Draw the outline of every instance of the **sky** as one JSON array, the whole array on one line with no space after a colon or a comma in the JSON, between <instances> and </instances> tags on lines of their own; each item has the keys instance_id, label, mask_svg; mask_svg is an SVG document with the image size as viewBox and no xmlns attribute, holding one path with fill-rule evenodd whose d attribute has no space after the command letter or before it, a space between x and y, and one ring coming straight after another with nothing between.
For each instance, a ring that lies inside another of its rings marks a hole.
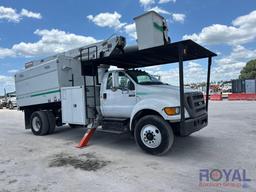
<instances>
[{"instance_id":1,"label":"sky","mask_svg":"<svg viewBox=\"0 0 256 192\"><path fill-rule=\"evenodd\" d=\"M128 45L136 44L136 31L133 18L144 13L146 11L153 10L164 16L167 20L171 41L174 42L186 39L191 39L203 45L218 54L213 60L211 81L215 81L235 79L238 78L240 71L247 61L256 58L256 0L230 0L226 1L220 0L131 0L111 0L107 1L97 0L92 1L76 0L64 0L60 1L44 0L0 0L0 95L3 94L4 87L8 91L12 91L15 89L13 76L16 72L24 67L24 63L68 50L73 48L82 46L102 40L107 38L114 34L125 36ZM185 83L200 82L206 81L206 72L207 60L196 60L192 62L186 62L184 66L185 78ZM178 64L170 64L156 67L150 67L146 69L150 73L161 76L163 81L173 84L178 84Z\"/></svg>"}]
</instances>

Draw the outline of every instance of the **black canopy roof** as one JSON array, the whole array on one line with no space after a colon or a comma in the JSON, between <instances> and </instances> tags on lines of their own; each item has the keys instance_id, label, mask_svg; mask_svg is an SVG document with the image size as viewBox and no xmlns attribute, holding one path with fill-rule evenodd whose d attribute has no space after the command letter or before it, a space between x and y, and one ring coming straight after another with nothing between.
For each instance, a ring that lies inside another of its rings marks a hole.
<instances>
[{"instance_id":1,"label":"black canopy roof","mask_svg":"<svg viewBox=\"0 0 256 192\"><path fill-rule=\"evenodd\" d=\"M115 66L122 68L134 68L145 67L149 66L166 64L179 62L179 53L180 47L183 48L184 52L182 55L182 60L185 61L213 57L218 55L212 52L191 40L183 40L185 41L180 41L163 46L155 47L147 49L130 52L119 55L112 56L100 58L83 62L83 64L88 65L94 65L105 64Z\"/></svg>"}]
</instances>

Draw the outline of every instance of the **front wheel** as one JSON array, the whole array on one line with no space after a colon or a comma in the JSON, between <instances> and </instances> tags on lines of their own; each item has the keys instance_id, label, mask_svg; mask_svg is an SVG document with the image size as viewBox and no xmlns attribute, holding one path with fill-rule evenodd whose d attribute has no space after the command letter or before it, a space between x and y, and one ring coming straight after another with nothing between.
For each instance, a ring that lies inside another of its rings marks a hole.
<instances>
[{"instance_id":1,"label":"front wheel","mask_svg":"<svg viewBox=\"0 0 256 192\"><path fill-rule=\"evenodd\" d=\"M143 150L148 153L155 155L161 155L167 152L168 152L172 145L174 140L174 137L172 129L170 125L163 119L159 116L155 115L149 115L142 117L138 122L135 127L135 139L138 146Z\"/></svg>"}]
</instances>

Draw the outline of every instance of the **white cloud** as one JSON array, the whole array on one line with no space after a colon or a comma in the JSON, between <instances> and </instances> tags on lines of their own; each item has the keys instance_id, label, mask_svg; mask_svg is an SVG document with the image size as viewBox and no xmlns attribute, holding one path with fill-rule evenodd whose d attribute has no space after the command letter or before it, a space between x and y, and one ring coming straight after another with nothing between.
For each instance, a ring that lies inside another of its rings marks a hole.
<instances>
[{"instance_id":1,"label":"white cloud","mask_svg":"<svg viewBox=\"0 0 256 192\"><path fill-rule=\"evenodd\" d=\"M172 13L168 11L157 6L154 7L148 10L151 10L156 12L160 14L170 15L172 19L172 21L182 23L184 23L186 16L185 14L179 13Z\"/></svg>"},{"instance_id":2,"label":"white cloud","mask_svg":"<svg viewBox=\"0 0 256 192\"><path fill-rule=\"evenodd\" d=\"M248 61L252 59L256 59L256 49L252 50L246 48L242 46L234 46L230 54L222 58L217 60L212 67L211 72L211 81L229 80L233 79L237 79L240 73L241 69L245 66ZM207 65L202 65L198 63L194 62L184 62L184 83L191 83L206 82L207 72ZM161 68L163 67L155 66L153 67L148 67L144 69L151 74L156 75L160 75L163 82L169 83L175 85L179 85L179 67L173 67L168 70Z\"/></svg>"},{"instance_id":3,"label":"white cloud","mask_svg":"<svg viewBox=\"0 0 256 192\"><path fill-rule=\"evenodd\" d=\"M228 56L224 56L224 57L216 61L217 65L214 69L213 67L213 78L216 80L227 80L239 78L237 77L239 76L241 69L247 64L245 63L252 59L256 59L256 49L254 50L247 49L244 47L240 45L233 47L232 51L231 52Z\"/></svg>"},{"instance_id":4,"label":"white cloud","mask_svg":"<svg viewBox=\"0 0 256 192\"><path fill-rule=\"evenodd\" d=\"M16 11L15 9L8 7L0 6L0 19L4 19L10 22L19 22L21 18L20 17L20 16Z\"/></svg>"},{"instance_id":5,"label":"white cloud","mask_svg":"<svg viewBox=\"0 0 256 192\"><path fill-rule=\"evenodd\" d=\"M36 13L31 11L29 11L26 9L22 9L21 13L19 14L22 16L29 17L30 18L41 19L42 17L40 13Z\"/></svg>"},{"instance_id":6,"label":"white cloud","mask_svg":"<svg viewBox=\"0 0 256 192\"><path fill-rule=\"evenodd\" d=\"M184 23L186 16L185 14L177 13L173 13L172 16L173 21L177 22Z\"/></svg>"},{"instance_id":7,"label":"white cloud","mask_svg":"<svg viewBox=\"0 0 256 192\"><path fill-rule=\"evenodd\" d=\"M88 19L94 23L98 26L103 27L107 27L111 28L120 29L123 25L124 27L125 23L121 23L120 20L122 16L122 15L115 11L114 13L104 12L106 13L99 13L99 14L94 16L92 15L88 15L87 18Z\"/></svg>"},{"instance_id":8,"label":"white cloud","mask_svg":"<svg viewBox=\"0 0 256 192\"><path fill-rule=\"evenodd\" d=\"M124 32L130 37L135 40L137 37L135 23L129 24L121 22L121 17L123 16L119 13L115 11L114 13L104 12L106 13L100 13L94 16L93 15L89 15L88 14L87 19L91 21L96 25L100 27L106 27L113 28L116 30L118 30L123 33ZM173 14L168 11L156 6L152 8L149 6L155 3L155 1L151 0L140 0L140 2L144 7L145 11L154 11L160 14L170 15L172 17L173 21L183 23L185 19L185 15L184 14L176 13Z\"/></svg>"},{"instance_id":9,"label":"white cloud","mask_svg":"<svg viewBox=\"0 0 256 192\"><path fill-rule=\"evenodd\" d=\"M7 20L9 22L13 22L17 23L21 21L23 17L35 18L36 19L41 19L42 17L40 13L36 13L28 10L26 9L22 9L20 13L17 12L16 9L9 7L0 6L0 20Z\"/></svg>"},{"instance_id":10,"label":"white cloud","mask_svg":"<svg viewBox=\"0 0 256 192\"><path fill-rule=\"evenodd\" d=\"M140 4L143 6L144 6L145 9L148 9L151 5L155 3L155 0L139 0Z\"/></svg>"},{"instance_id":11,"label":"white cloud","mask_svg":"<svg viewBox=\"0 0 256 192\"><path fill-rule=\"evenodd\" d=\"M9 72L7 73L15 73L19 70L17 69L12 69L7 71Z\"/></svg>"},{"instance_id":12,"label":"white cloud","mask_svg":"<svg viewBox=\"0 0 256 192\"><path fill-rule=\"evenodd\" d=\"M133 24L128 24L124 26L124 29L125 31L131 38L136 39L137 39L137 36L135 23L131 23Z\"/></svg>"},{"instance_id":13,"label":"white cloud","mask_svg":"<svg viewBox=\"0 0 256 192\"><path fill-rule=\"evenodd\" d=\"M255 40L256 36L256 10L254 11L253 11L247 15L241 16L235 19L230 26L219 24L214 24L210 26L206 27L203 28L200 33L197 34L195 33L191 35L185 35L184 34L183 39L191 39L198 42L198 43L209 44L224 44L235 45L244 44L252 41Z\"/></svg>"},{"instance_id":14,"label":"white cloud","mask_svg":"<svg viewBox=\"0 0 256 192\"><path fill-rule=\"evenodd\" d=\"M206 81L206 76L207 72L205 68L201 65L197 63L193 62L185 62L184 65L184 82L187 83L193 83ZM154 67L150 67L144 68L147 72L154 75L158 75L161 77L161 81L174 85L179 85L179 68L177 67L172 68L168 70L163 70L162 67L156 66L152 66Z\"/></svg>"},{"instance_id":15,"label":"white cloud","mask_svg":"<svg viewBox=\"0 0 256 192\"><path fill-rule=\"evenodd\" d=\"M96 39L92 37L88 36L77 35L72 33L67 33L67 32L56 29L48 30L40 30L38 29L33 33L41 37L39 41L31 43L22 42L17 44L13 45L12 50L16 52L18 55L29 56L35 56L42 55L59 53L74 48L97 42L96 41Z\"/></svg>"},{"instance_id":16,"label":"white cloud","mask_svg":"<svg viewBox=\"0 0 256 192\"><path fill-rule=\"evenodd\" d=\"M233 47L232 51L230 55L222 59L218 60L218 63L221 64L228 64L232 63L230 61L238 60L239 61L247 61L253 59L255 59L256 57L256 50L251 50L244 47L244 46L239 45L234 47Z\"/></svg>"},{"instance_id":17,"label":"white cloud","mask_svg":"<svg viewBox=\"0 0 256 192\"><path fill-rule=\"evenodd\" d=\"M234 19L232 23L234 26L238 26L239 27L248 29L249 27L254 26L256 25L256 10L253 11L247 15L241 16L237 18L235 20Z\"/></svg>"},{"instance_id":18,"label":"white cloud","mask_svg":"<svg viewBox=\"0 0 256 192\"><path fill-rule=\"evenodd\" d=\"M199 68L201 65L195 62L189 62L188 64L189 68Z\"/></svg>"},{"instance_id":19,"label":"white cloud","mask_svg":"<svg viewBox=\"0 0 256 192\"><path fill-rule=\"evenodd\" d=\"M56 29L46 30L47 29L41 30L37 29L34 33L40 37L39 41L33 42L21 42L12 46L12 48L1 48L0 46L0 58L10 57L15 56L27 56L25 57L34 56L40 56L59 53L62 52L75 48L83 46L97 42L95 38L88 36L77 35L72 33L67 33L67 32Z\"/></svg>"},{"instance_id":20,"label":"white cloud","mask_svg":"<svg viewBox=\"0 0 256 192\"><path fill-rule=\"evenodd\" d=\"M162 4L171 2L176 3L176 0L159 0L159 2L157 3Z\"/></svg>"},{"instance_id":21,"label":"white cloud","mask_svg":"<svg viewBox=\"0 0 256 192\"><path fill-rule=\"evenodd\" d=\"M5 48L1 48L0 46L0 58L8 57L15 56L15 52L11 49Z\"/></svg>"},{"instance_id":22,"label":"white cloud","mask_svg":"<svg viewBox=\"0 0 256 192\"><path fill-rule=\"evenodd\" d=\"M148 10L150 11L151 10L156 12L160 14L172 15L171 14L171 13L157 6L154 7Z\"/></svg>"}]
</instances>

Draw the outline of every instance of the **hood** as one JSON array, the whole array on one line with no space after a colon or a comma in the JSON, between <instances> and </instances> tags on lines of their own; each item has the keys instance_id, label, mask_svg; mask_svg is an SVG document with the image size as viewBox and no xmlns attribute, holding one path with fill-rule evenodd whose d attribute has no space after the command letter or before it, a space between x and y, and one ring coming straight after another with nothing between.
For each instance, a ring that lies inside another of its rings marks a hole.
<instances>
[{"instance_id":1,"label":"hood","mask_svg":"<svg viewBox=\"0 0 256 192\"><path fill-rule=\"evenodd\" d=\"M138 85L137 92L139 96L141 92L141 95L155 94L166 95L177 95L179 96L180 91L179 86L168 85L162 84L164 85ZM184 92L186 93L193 92L197 92L191 89L184 89Z\"/></svg>"},{"instance_id":2,"label":"hood","mask_svg":"<svg viewBox=\"0 0 256 192\"><path fill-rule=\"evenodd\" d=\"M136 94L138 97L138 98L142 100L147 99L153 99L162 100L162 102L167 102L171 105L175 105L179 106L180 104L180 90L178 86L166 85L137 85L136 90ZM186 93L193 92L197 92L191 89L184 89L184 92Z\"/></svg>"}]
</instances>

